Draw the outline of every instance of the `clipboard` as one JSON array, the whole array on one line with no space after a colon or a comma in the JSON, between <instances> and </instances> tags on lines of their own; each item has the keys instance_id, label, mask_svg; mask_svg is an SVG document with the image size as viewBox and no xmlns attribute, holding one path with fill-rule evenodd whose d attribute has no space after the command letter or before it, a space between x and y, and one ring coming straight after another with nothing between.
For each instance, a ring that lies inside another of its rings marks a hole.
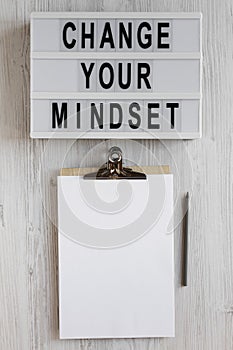
<instances>
[{"instance_id":1,"label":"clipboard","mask_svg":"<svg viewBox=\"0 0 233 350\"><path fill-rule=\"evenodd\" d=\"M154 166L143 166L141 167L137 166L133 166L130 168L124 168L122 161L122 150L118 147L112 147L108 153L108 161L103 165L99 168L62 168L60 171L60 176L83 176L87 179L121 179L119 178L128 179L146 179L146 174L170 174L170 169L168 165Z\"/></svg>"},{"instance_id":2,"label":"clipboard","mask_svg":"<svg viewBox=\"0 0 233 350\"><path fill-rule=\"evenodd\" d=\"M112 338L165 337L173 337L175 333L174 294L174 249L172 220L173 202L173 181L169 166L123 168L122 163L122 152L117 147L110 149L107 161L100 169L92 168L77 168L61 169L58 179L58 203L59 277L59 331L61 339ZM131 199L118 208L118 200L110 201L120 185L124 187L118 192ZM95 201L94 187L105 201ZM85 196L86 192L94 199L90 204ZM147 196L152 197L148 199L149 207L144 208ZM89 229L92 235L88 242ZM151 219L153 224L146 227ZM159 203L162 197L165 203ZM110 206L112 211L106 212ZM118 244L113 244L114 238ZM93 244L93 237L97 240ZM153 222L155 216L157 221Z\"/></svg>"}]
</instances>

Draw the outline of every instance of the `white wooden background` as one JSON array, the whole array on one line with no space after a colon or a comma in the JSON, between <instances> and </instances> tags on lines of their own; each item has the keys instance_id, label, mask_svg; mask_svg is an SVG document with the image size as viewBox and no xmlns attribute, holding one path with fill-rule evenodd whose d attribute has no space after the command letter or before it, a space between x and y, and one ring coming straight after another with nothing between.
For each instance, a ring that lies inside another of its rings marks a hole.
<instances>
[{"instance_id":1,"label":"white wooden background","mask_svg":"<svg viewBox=\"0 0 233 350\"><path fill-rule=\"evenodd\" d=\"M65 350L107 349L180 350L231 350L233 346L233 205L232 199L233 179L232 145L233 117L233 5L232 0L100 0L30 0L0 0L0 201L0 350L48 349ZM29 14L33 11L201 11L203 15L203 52L204 56L203 79L203 139L193 141L121 141L80 140L75 142L70 140L30 140L29 135L29 53L30 49L29 34ZM150 339L59 341L58 336L57 250L56 210L56 177L61 166L99 166L105 159L105 153L112 144L120 145L129 161L145 165L170 164L175 175L176 207L175 255L176 259L176 339ZM190 257L189 288L180 288L181 227L182 199L185 190L191 190L193 195L190 216Z\"/></svg>"}]
</instances>

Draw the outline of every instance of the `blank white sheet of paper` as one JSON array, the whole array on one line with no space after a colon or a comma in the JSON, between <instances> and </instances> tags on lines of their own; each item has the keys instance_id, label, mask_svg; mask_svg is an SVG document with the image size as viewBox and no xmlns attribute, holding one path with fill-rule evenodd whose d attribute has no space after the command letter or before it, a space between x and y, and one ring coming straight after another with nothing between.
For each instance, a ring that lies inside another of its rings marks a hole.
<instances>
[{"instance_id":1,"label":"blank white sheet of paper","mask_svg":"<svg viewBox=\"0 0 233 350\"><path fill-rule=\"evenodd\" d=\"M173 337L175 332L174 309L174 257L173 234L173 176L169 174L147 175L147 180L85 180L80 176L58 176L59 276L59 318L60 338L64 339L93 338L125 338L148 337Z\"/></svg>"}]
</instances>

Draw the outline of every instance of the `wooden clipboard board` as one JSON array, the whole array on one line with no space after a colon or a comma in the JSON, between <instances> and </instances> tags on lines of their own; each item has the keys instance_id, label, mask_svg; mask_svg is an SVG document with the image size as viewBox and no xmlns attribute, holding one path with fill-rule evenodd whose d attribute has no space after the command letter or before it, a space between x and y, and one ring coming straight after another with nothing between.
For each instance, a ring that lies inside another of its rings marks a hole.
<instances>
[{"instance_id":1,"label":"wooden clipboard board","mask_svg":"<svg viewBox=\"0 0 233 350\"><path fill-rule=\"evenodd\" d=\"M162 165L160 166L144 166L140 167L138 166L134 166L130 167L132 170L137 171L142 171L146 174L170 174L170 167L167 165ZM97 171L99 169L96 167L88 168L62 168L60 171L60 176L83 176L89 173Z\"/></svg>"}]
</instances>

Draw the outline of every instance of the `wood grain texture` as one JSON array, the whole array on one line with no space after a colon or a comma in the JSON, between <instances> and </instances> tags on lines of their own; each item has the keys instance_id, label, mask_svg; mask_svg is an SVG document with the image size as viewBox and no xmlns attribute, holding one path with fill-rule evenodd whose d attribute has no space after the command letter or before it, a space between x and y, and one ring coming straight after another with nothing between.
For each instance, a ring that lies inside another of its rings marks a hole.
<instances>
[{"instance_id":1,"label":"wood grain texture","mask_svg":"<svg viewBox=\"0 0 233 350\"><path fill-rule=\"evenodd\" d=\"M232 120L233 98L233 18L232 0L102 0L38 0L34 1L20 0L0 0L0 109L1 113L0 144L0 337L0 349L7 350L37 349L54 350L111 350L176 350L231 350L233 346L233 186L233 125ZM148 140L142 141L74 140L30 140L29 135L29 47L29 15L34 11L202 11L203 18L203 139L193 141L164 141ZM58 340L58 324L56 198L56 178L61 167L97 167L105 162L106 152L113 145L120 146L127 157L127 165L148 165L169 164L175 176L175 217L176 317L176 337L172 339L142 339L63 341ZM190 215L190 229L189 288L180 288L180 274L182 199L187 190L192 192Z\"/></svg>"}]
</instances>

